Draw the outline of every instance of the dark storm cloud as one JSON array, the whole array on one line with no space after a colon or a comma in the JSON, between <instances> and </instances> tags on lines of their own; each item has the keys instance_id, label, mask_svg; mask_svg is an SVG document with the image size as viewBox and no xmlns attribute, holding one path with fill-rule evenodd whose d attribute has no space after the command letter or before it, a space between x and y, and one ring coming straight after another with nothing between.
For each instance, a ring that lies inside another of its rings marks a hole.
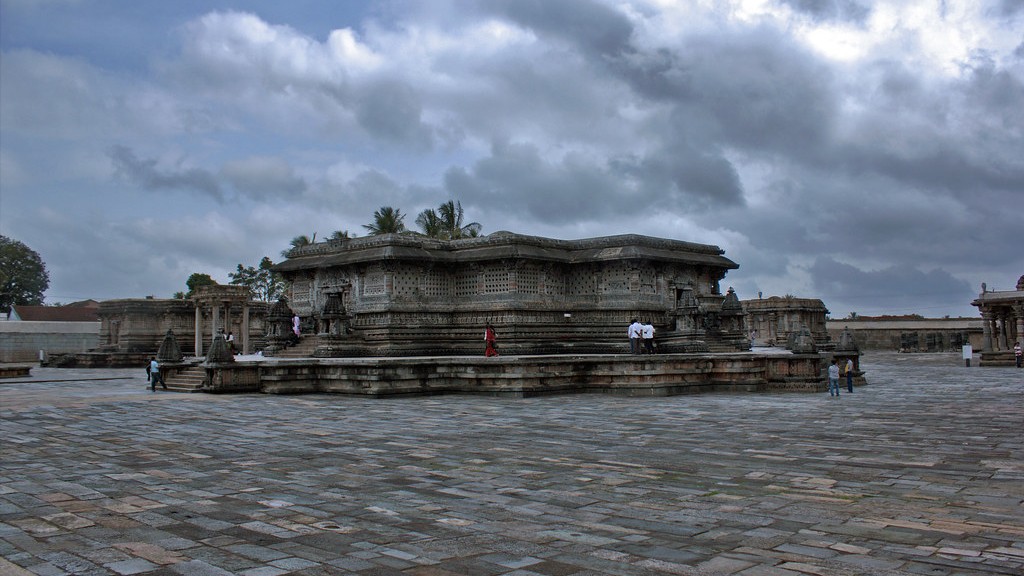
<instances>
[{"instance_id":1,"label":"dark storm cloud","mask_svg":"<svg viewBox=\"0 0 1024 576\"><path fill-rule=\"evenodd\" d=\"M658 150L642 158L620 158L612 161L613 172L624 174L638 182L653 202L663 204L662 208L682 213L702 212L713 206L743 205L744 201L742 186L734 166L728 159L710 148L701 149L682 142L671 147Z\"/></svg>"},{"instance_id":2,"label":"dark storm cloud","mask_svg":"<svg viewBox=\"0 0 1024 576\"><path fill-rule=\"evenodd\" d=\"M871 13L871 4L855 0L781 0L781 4L786 5L799 12L806 14L819 21L835 21L863 23Z\"/></svg>"},{"instance_id":3,"label":"dark storm cloud","mask_svg":"<svg viewBox=\"0 0 1024 576\"><path fill-rule=\"evenodd\" d=\"M524 214L536 221L550 223L572 220L587 220L636 210L631 205L641 199L616 190L616 178L607 172L605 168L578 157L567 157L555 162L545 160L536 147L529 144L500 143L493 146L491 155L476 162L470 171L458 167L449 169L445 176L445 188L454 198L466 198L469 202L498 206L512 214Z\"/></svg>"},{"instance_id":4,"label":"dark storm cloud","mask_svg":"<svg viewBox=\"0 0 1024 576\"><path fill-rule=\"evenodd\" d=\"M1010 18L1016 16L1024 11L1024 0L996 0L995 13L999 16L1006 18Z\"/></svg>"},{"instance_id":5,"label":"dark storm cloud","mask_svg":"<svg viewBox=\"0 0 1024 576\"><path fill-rule=\"evenodd\" d=\"M293 197L303 192L308 188L305 180L295 174L291 166L284 159L265 157L255 157L247 159L232 161L225 164L221 171L221 175L230 182L239 195L257 200L263 200L279 197Z\"/></svg>"},{"instance_id":6,"label":"dark storm cloud","mask_svg":"<svg viewBox=\"0 0 1024 576\"><path fill-rule=\"evenodd\" d=\"M430 132L422 123L422 105L418 92L405 82L397 80L375 82L361 89L355 106L357 117L360 125L372 135L387 141L406 142L416 147L425 148L430 146Z\"/></svg>"},{"instance_id":7,"label":"dark storm cloud","mask_svg":"<svg viewBox=\"0 0 1024 576\"><path fill-rule=\"evenodd\" d=\"M630 50L629 44L633 29L632 23L620 12L606 5L590 0L501 0L496 2L486 1L481 4L482 8L492 10L521 26L535 31L538 35L549 38L559 38L577 46L582 52L601 57L615 56Z\"/></svg>"},{"instance_id":8,"label":"dark storm cloud","mask_svg":"<svg viewBox=\"0 0 1024 576\"><path fill-rule=\"evenodd\" d=\"M645 214L658 210L682 215L703 212L714 206L738 205L743 203L742 189L734 167L722 156L690 148L663 150L647 157L625 157L604 161L573 153L557 159L545 158L536 146L526 143L499 143L492 146L491 156L478 160L469 170L454 166L445 174L445 188L452 197L479 200L488 204L501 206L510 213L527 215L537 221L551 223Z\"/></svg>"},{"instance_id":9,"label":"dark storm cloud","mask_svg":"<svg viewBox=\"0 0 1024 576\"><path fill-rule=\"evenodd\" d=\"M953 301L970 302L976 294L969 283L954 277L942 268L925 272L906 266L893 266L875 271L865 271L853 266L836 261L829 257L819 257L809 269L815 291L828 304L829 300L839 302L862 314L871 314L881 310L918 310L926 313L930 307Z\"/></svg>"},{"instance_id":10,"label":"dark storm cloud","mask_svg":"<svg viewBox=\"0 0 1024 576\"><path fill-rule=\"evenodd\" d=\"M673 108L672 122L667 126L676 134L686 134L689 138L775 154L808 154L828 140L836 118L836 96L831 72L803 48L773 30L759 28L728 31L713 35L694 35L681 39L680 45L647 52L638 52L617 60L611 68L641 96Z\"/></svg>"},{"instance_id":11,"label":"dark storm cloud","mask_svg":"<svg viewBox=\"0 0 1024 576\"><path fill-rule=\"evenodd\" d=\"M178 190L196 191L207 195L222 203L224 199L224 194L215 176L208 171L198 168L184 168L176 170L159 170L157 160L149 159L139 159L131 149L120 144L111 148L108 153L117 173L145 189L150 191L171 189Z\"/></svg>"}]
</instances>

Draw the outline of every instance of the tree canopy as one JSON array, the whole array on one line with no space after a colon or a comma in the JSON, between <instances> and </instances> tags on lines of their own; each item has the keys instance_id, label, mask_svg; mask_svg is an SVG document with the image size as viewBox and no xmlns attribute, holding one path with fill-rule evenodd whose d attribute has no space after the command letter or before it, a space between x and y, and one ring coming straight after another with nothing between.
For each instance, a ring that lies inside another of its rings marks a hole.
<instances>
[{"instance_id":1,"label":"tree canopy","mask_svg":"<svg viewBox=\"0 0 1024 576\"><path fill-rule=\"evenodd\" d=\"M437 209L428 208L417 216L416 222L420 227L422 234L429 237L441 239L456 239L479 236L482 227L478 222L464 223L464 212L460 202L450 200L440 205Z\"/></svg>"},{"instance_id":2,"label":"tree canopy","mask_svg":"<svg viewBox=\"0 0 1024 576\"><path fill-rule=\"evenodd\" d=\"M49 276L44 263L38 253L19 241L0 235L0 312L8 313L13 305L39 305L43 303L44 293L49 286Z\"/></svg>"},{"instance_id":3,"label":"tree canopy","mask_svg":"<svg viewBox=\"0 0 1024 576\"><path fill-rule=\"evenodd\" d=\"M282 251L281 255L285 257L294 249L313 244L315 242L316 234L315 231L312 237L304 235L294 237L290 242L290 248Z\"/></svg>"},{"instance_id":4,"label":"tree canopy","mask_svg":"<svg viewBox=\"0 0 1024 576\"><path fill-rule=\"evenodd\" d=\"M371 224L363 225L368 231L370 235L377 235L393 233L401 233L406 231L404 222L405 215L398 209L388 206L384 206L374 212L374 220Z\"/></svg>"},{"instance_id":5,"label":"tree canopy","mask_svg":"<svg viewBox=\"0 0 1024 576\"><path fill-rule=\"evenodd\" d=\"M260 262L258 267L238 265L236 271L228 274L231 279L229 284L246 286L258 300L269 302L275 301L283 294L286 284L282 277L270 269L274 264L266 255Z\"/></svg>"},{"instance_id":6,"label":"tree canopy","mask_svg":"<svg viewBox=\"0 0 1024 576\"><path fill-rule=\"evenodd\" d=\"M201 273L192 273L186 281L186 285L188 289L186 296L186 298L191 298L199 287L218 284L209 274Z\"/></svg>"}]
</instances>

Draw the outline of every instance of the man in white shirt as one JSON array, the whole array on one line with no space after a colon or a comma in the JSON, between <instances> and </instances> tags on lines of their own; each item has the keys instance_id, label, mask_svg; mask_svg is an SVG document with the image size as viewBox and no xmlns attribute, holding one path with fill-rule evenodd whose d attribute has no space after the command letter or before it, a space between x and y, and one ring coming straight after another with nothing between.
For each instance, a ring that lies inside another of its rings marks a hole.
<instances>
[{"instance_id":1,"label":"man in white shirt","mask_svg":"<svg viewBox=\"0 0 1024 576\"><path fill-rule=\"evenodd\" d=\"M635 317L628 328L628 336L630 340L630 354L640 354L640 349L642 326Z\"/></svg>"},{"instance_id":2,"label":"man in white shirt","mask_svg":"<svg viewBox=\"0 0 1024 576\"><path fill-rule=\"evenodd\" d=\"M830 366L828 368L829 391L831 396L839 397L839 368L835 359L833 359Z\"/></svg>"},{"instance_id":3,"label":"man in white shirt","mask_svg":"<svg viewBox=\"0 0 1024 576\"><path fill-rule=\"evenodd\" d=\"M650 323L644 323L642 326L642 337L645 350L647 354L654 354L654 333L655 331L653 327Z\"/></svg>"}]
</instances>

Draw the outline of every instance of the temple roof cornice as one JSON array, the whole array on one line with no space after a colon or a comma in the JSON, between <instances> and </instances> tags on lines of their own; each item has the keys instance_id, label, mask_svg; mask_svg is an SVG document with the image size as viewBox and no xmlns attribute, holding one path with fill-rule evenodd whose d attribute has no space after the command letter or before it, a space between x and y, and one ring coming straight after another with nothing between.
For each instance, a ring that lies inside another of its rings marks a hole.
<instances>
[{"instance_id":1,"label":"temple roof cornice","mask_svg":"<svg viewBox=\"0 0 1024 576\"><path fill-rule=\"evenodd\" d=\"M462 263L508 259L544 261L574 264L588 262L617 261L634 259L672 262L732 269L739 268L736 263L723 256L724 251L716 246L630 234L574 240L561 240L503 232L495 232L487 236L455 240L440 240L412 234L391 234L322 243L295 249L290 254L290 258L274 267L278 272L383 261L407 261L414 260L437 263Z\"/></svg>"}]
</instances>

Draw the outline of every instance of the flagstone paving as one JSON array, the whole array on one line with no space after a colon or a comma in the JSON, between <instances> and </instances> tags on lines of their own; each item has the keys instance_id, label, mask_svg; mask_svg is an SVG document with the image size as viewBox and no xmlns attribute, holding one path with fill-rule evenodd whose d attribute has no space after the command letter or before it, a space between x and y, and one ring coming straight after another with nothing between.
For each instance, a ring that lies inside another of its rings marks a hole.
<instances>
[{"instance_id":1,"label":"flagstone paving","mask_svg":"<svg viewBox=\"0 0 1024 576\"><path fill-rule=\"evenodd\" d=\"M333 574L441 576L455 574L490 575L945 575L1024 574L1024 369L963 367L957 355L867 354L862 360L870 385L835 399L824 393L719 394L665 398L626 398L592 394L523 399L452 396L379 400L321 395L289 396L149 393L142 370L62 370L34 368L30 377L0 383L0 574L302 575Z\"/></svg>"}]
</instances>

